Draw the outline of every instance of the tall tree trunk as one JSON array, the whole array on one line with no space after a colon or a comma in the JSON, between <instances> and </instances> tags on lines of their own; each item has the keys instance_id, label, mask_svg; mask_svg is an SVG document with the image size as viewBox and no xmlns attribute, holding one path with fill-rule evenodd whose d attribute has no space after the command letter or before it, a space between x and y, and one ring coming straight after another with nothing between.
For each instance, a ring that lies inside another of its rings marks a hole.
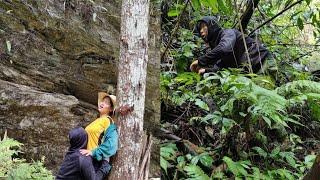
<instances>
[{"instance_id":1,"label":"tall tree trunk","mask_svg":"<svg viewBox=\"0 0 320 180\"><path fill-rule=\"evenodd\" d=\"M117 95L119 111L117 121L119 136L119 148L116 156L114 160L113 168L109 177L109 179L116 180L120 179L137 180L139 177L139 165L143 147L142 143L143 133L143 122L145 98L146 76L146 72L148 57L148 36L149 14L149 0L124 0L122 3L121 22L120 45L120 55L118 68Z\"/></svg>"}]
</instances>

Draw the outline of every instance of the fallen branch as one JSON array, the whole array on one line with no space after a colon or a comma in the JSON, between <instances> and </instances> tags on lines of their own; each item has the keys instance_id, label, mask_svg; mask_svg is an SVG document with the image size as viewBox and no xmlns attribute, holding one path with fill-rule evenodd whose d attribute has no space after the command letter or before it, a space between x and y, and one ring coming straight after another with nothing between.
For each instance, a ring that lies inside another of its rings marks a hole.
<instances>
[{"instance_id":1,"label":"fallen branch","mask_svg":"<svg viewBox=\"0 0 320 180\"><path fill-rule=\"evenodd\" d=\"M171 132L170 131L163 128L160 129L160 130L163 134L161 136L171 140L175 140L177 145L180 146L180 150L181 149L187 153L189 153L193 155L198 155L205 151L200 147L194 144L188 140L183 139L175 135Z\"/></svg>"}]
</instances>

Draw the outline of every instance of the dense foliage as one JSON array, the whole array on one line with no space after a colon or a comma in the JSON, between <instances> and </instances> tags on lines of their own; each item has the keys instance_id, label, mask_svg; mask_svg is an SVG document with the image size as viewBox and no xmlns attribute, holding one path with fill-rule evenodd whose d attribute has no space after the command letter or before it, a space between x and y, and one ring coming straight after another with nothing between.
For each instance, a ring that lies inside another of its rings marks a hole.
<instances>
[{"instance_id":1,"label":"dense foliage","mask_svg":"<svg viewBox=\"0 0 320 180\"><path fill-rule=\"evenodd\" d=\"M20 151L22 144L15 140L7 137L6 138L6 134L3 139L0 142L0 176L1 180L3 178L11 180L37 179L41 180L46 179L50 180L55 178L52 175L51 171L47 170L44 166L43 164L44 158L40 161L29 163L27 163L25 159L18 158L19 153L23 153Z\"/></svg>"},{"instance_id":2,"label":"dense foliage","mask_svg":"<svg viewBox=\"0 0 320 180\"><path fill-rule=\"evenodd\" d=\"M320 5L318 1L293 1L261 0L256 8L244 33L262 41L273 54L273 58L269 59L266 68L259 74L247 74L238 69L226 69L213 73L208 73L203 76L189 72L188 67L193 60L203 53L203 42L192 34L194 23L203 15L216 15L224 28L238 28L243 15L250 1L193 0L184 2L179 0L175 1L164 1L162 2L163 20L163 34L162 59L163 71L161 75L162 119L163 137L160 161L163 179L224 179L232 177L238 179L300 179L310 169L319 150L320 133L320 85L317 73L320 67L317 61L319 56L317 52L320 23ZM258 26L271 19L273 19L261 27ZM288 9L277 16L283 9Z\"/></svg>"}]
</instances>

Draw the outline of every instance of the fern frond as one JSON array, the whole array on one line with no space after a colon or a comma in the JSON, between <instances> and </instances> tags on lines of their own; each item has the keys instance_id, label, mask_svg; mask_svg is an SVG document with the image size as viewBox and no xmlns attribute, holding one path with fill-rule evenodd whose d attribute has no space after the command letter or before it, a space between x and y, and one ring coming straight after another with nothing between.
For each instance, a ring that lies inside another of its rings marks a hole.
<instances>
[{"instance_id":1,"label":"fern frond","mask_svg":"<svg viewBox=\"0 0 320 180\"><path fill-rule=\"evenodd\" d=\"M209 176L204 173L204 172L200 167L196 165L191 164L186 166L185 165L184 171L186 171L188 176L188 179L197 180L208 180L210 179Z\"/></svg>"}]
</instances>

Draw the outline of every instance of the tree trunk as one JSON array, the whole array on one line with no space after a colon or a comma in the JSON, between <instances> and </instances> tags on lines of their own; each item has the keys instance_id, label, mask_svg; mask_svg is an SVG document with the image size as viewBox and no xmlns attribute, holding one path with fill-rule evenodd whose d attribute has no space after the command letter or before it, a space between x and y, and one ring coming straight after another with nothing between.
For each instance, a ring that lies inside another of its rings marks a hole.
<instances>
[{"instance_id":1,"label":"tree trunk","mask_svg":"<svg viewBox=\"0 0 320 180\"><path fill-rule=\"evenodd\" d=\"M143 133L143 122L145 98L146 76L146 72L148 57L148 36L149 14L149 0L129 0L125 1L122 1L121 24L120 43L120 55L118 67L117 96L117 105L119 112L117 119L119 138L119 148L114 160L113 168L109 177L109 179L116 180L120 179L137 180L139 177L139 165L143 147L142 143Z\"/></svg>"},{"instance_id":2,"label":"tree trunk","mask_svg":"<svg viewBox=\"0 0 320 180\"><path fill-rule=\"evenodd\" d=\"M247 2L249 3L248 4L246 10L243 15L242 15L240 19L241 19L241 24L244 32L245 30L246 32L247 27L252 16L255 8L257 7L260 0L251 0Z\"/></svg>"},{"instance_id":3,"label":"tree trunk","mask_svg":"<svg viewBox=\"0 0 320 180\"><path fill-rule=\"evenodd\" d=\"M316 158L316 159L312 167L308 173L307 173L303 179L304 180L318 180L320 177L320 156L319 154Z\"/></svg>"}]
</instances>

